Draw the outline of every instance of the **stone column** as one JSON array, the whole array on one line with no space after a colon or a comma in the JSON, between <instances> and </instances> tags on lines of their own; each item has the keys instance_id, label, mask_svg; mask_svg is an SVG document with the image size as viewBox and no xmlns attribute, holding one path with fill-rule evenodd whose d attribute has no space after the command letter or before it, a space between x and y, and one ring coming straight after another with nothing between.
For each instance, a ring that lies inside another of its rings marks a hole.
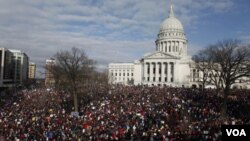
<instances>
[{"instance_id":1,"label":"stone column","mask_svg":"<svg viewBox=\"0 0 250 141\"><path fill-rule=\"evenodd\" d=\"M161 42L161 50L159 51L163 51L163 42Z\"/></svg>"},{"instance_id":2,"label":"stone column","mask_svg":"<svg viewBox=\"0 0 250 141\"><path fill-rule=\"evenodd\" d=\"M168 40L167 51L168 53L169 51L170 42Z\"/></svg>"},{"instance_id":3,"label":"stone column","mask_svg":"<svg viewBox=\"0 0 250 141\"><path fill-rule=\"evenodd\" d=\"M156 68L155 71L155 81L158 82L159 81L158 77L159 79L159 65L157 61L155 64L156 65L155 68Z\"/></svg>"},{"instance_id":4,"label":"stone column","mask_svg":"<svg viewBox=\"0 0 250 141\"><path fill-rule=\"evenodd\" d=\"M168 48L168 52L171 52L171 44L172 46L171 42L171 40Z\"/></svg>"},{"instance_id":5,"label":"stone column","mask_svg":"<svg viewBox=\"0 0 250 141\"><path fill-rule=\"evenodd\" d=\"M147 81L148 73L147 75L148 71L147 73L148 66L147 62L144 62L144 81Z\"/></svg>"},{"instance_id":6,"label":"stone column","mask_svg":"<svg viewBox=\"0 0 250 141\"><path fill-rule=\"evenodd\" d=\"M149 76L150 78L150 82L154 81L153 80L153 69L154 67L153 62L150 62L150 72Z\"/></svg>"},{"instance_id":7,"label":"stone column","mask_svg":"<svg viewBox=\"0 0 250 141\"><path fill-rule=\"evenodd\" d=\"M174 63L174 82L179 82L179 77L175 74L178 74L178 70L177 72L178 66L177 68L178 64L176 63Z\"/></svg>"},{"instance_id":8,"label":"stone column","mask_svg":"<svg viewBox=\"0 0 250 141\"><path fill-rule=\"evenodd\" d=\"M165 65L163 61L161 64L161 82L164 82L165 80L165 74L164 76L165 72Z\"/></svg>"},{"instance_id":9,"label":"stone column","mask_svg":"<svg viewBox=\"0 0 250 141\"><path fill-rule=\"evenodd\" d=\"M179 52L179 40L177 43L177 52Z\"/></svg>"},{"instance_id":10,"label":"stone column","mask_svg":"<svg viewBox=\"0 0 250 141\"><path fill-rule=\"evenodd\" d=\"M166 50L167 42L165 40L164 49L163 51L166 52Z\"/></svg>"},{"instance_id":11,"label":"stone column","mask_svg":"<svg viewBox=\"0 0 250 141\"><path fill-rule=\"evenodd\" d=\"M173 81L174 83L175 77L174 78L175 73L174 75L175 69L175 65L176 64L172 63L172 75Z\"/></svg>"},{"instance_id":12,"label":"stone column","mask_svg":"<svg viewBox=\"0 0 250 141\"><path fill-rule=\"evenodd\" d=\"M170 43L170 52L173 52L172 48L173 44L172 40Z\"/></svg>"},{"instance_id":13,"label":"stone column","mask_svg":"<svg viewBox=\"0 0 250 141\"><path fill-rule=\"evenodd\" d=\"M163 42L162 51L161 49L162 53L164 50L165 42L163 40L162 44Z\"/></svg>"},{"instance_id":14,"label":"stone column","mask_svg":"<svg viewBox=\"0 0 250 141\"><path fill-rule=\"evenodd\" d=\"M162 53L164 51L165 43L163 40Z\"/></svg>"},{"instance_id":15,"label":"stone column","mask_svg":"<svg viewBox=\"0 0 250 141\"><path fill-rule=\"evenodd\" d=\"M173 44L172 49L174 53L175 51L175 41L173 41Z\"/></svg>"},{"instance_id":16,"label":"stone column","mask_svg":"<svg viewBox=\"0 0 250 141\"><path fill-rule=\"evenodd\" d=\"M175 41L175 52L177 52L177 41Z\"/></svg>"},{"instance_id":17,"label":"stone column","mask_svg":"<svg viewBox=\"0 0 250 141\"><path fill-rule=\"evenodd\" d=\"M167 67L167 82L171 82L171 72L170 74L171 68L171 64L172 63L168 62Z\"/></svg>"},{"instance_id":18,"label":"stone column","mask_svg":"<svg viewBox=\"0 0 250 141\"><path fill-rule=\"evenodd\" d=\"M166 41L165 52L168 52L168 41Z\"/></svg>"},{"instance_id":19,"label":"stone column","mask_svg":"<svg viewBox=\"0 0 250 141\"><path fill-rule=\"evenodd\" d=\"M151 75L150 77L150 75L151 71L150 73L151 69L151 65L149 61L148 64L149 73L148 74L149 80L146 81L149 82L150 80Z\"/></svg>"},{"instance_id":20,"label":"stone column","mask_svg":"<svg viewBox=\"0 0 250 141\"><path fill-rule=\"evenodd\" d=\"M171 48L172 47L171 51L174 52L174 42L173 40L172 44Z\"/></svg>"}]
</instances>

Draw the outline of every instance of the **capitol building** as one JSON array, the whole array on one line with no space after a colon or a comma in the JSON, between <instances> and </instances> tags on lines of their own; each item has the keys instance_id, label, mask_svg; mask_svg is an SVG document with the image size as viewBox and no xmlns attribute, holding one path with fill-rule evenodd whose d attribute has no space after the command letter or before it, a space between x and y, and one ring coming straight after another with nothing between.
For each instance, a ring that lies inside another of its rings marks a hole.
<instances>
[{"instance_id":1,"label":"capitol building","mask_svg":"<svg viewBox=\"0 0 250 141\"><path fill-rule=\"evenodd\" d=\"M191 58L187 53L188 45L188 41L186 37L182 23L175 17L174 12L173 5L171 4L168 17L162 22L155 44L156 47L154 52L145 54L141 59L137 60L132 63L110 63L108 67L109 73L109 82L112 84L137 85L160 86L186 87L194 86L197 87L201 87L198 82L198 78L200 73L195 67L194 63Z\"/></svg>"}]
</instances>

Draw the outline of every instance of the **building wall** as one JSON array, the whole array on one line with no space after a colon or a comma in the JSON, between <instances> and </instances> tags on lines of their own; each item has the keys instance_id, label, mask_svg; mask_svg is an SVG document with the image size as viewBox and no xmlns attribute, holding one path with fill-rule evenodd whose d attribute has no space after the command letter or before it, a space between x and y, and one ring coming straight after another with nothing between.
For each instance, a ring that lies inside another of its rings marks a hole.
<instances>
[{"instance_id":1,"label":"building wall","mask_svg":"<svg viewBox=\"0 0 250 141\"><path fill-rule=\"evenodd\" d=\"M53 59L47 59L46 62L45 70L46 68L45 73L45 86L49 87L54 86L55 82L54 76L52 72L51 73L52 68L55 64L55 62L56 64L55 59L51 58Z\"/></svg>"},{"instance_id":2,"label":"building wall","mask_svg":"<svg viewBox=\"0 0 250 141\"><path fill-rule=\"evenodd\" d=\"M109 65L109 83L114 84L127 84L125 85L133 84L134 78L134 63L112 63L110 64Z\"/></svg>"},{"instance_id":3,"label":"building wall","mask_svg":"<svg viewBox=\"0 0 250 141\"><path fill-rule=\"evenodd\" d=\"M13 75L14 71L12 67L13 62L12 58L13 54L7 49L3 48L0 48L0 62L1 66L0 71L0 87L4 87L13 86L14 82L14 77Z\"/></svg>"},{"instance_id":4,"label":"building wall","mask_svg":"<svg viewBox=\"0 0 250 141\"><path fill-rule=\"evenodd\" d=\"M189 60L188 60L184 62L182 60L178 59L144 59L142 63L141 64L143 69L142 73L142 84L151 85L155 85L178 86L187 86L189 81L188 76L190 75L189 72L190 68L189 67ZM149 74L148 72L149 70Z\"/></svg>"},{"instance_id":5,"label":"building wall","mask_svg":"<svg viewBox=\"0 0 250 141\"><path fill-rule=\"evenodd\" d=\"M109 76L110 83L115 84L119 83L124 84L128 84L127 77L125 74L123 77L123 73L130 69L133 70L135 75L128 79L133 79L135 85L139 84L152 86L153 85L163 85L174 86L183 87L181 86L189 87L193 85L200 86L200 79L201 73L198 69L194 67L194 63L191 58L187 53L188 43L182 24L174 15L173 7L171 4L169 15L163 22L160 27L160 31L157 35L157 38L155 42L156 47L154 52L145 54L140 60L133 63L109 63ZM231 87L250 88L250 78L242 78L235 84Z\"/></svg>"},{"instance_id":6,"label":"building wall","mask_svg":"<svg viewBox=\"0 0 250 141\"><path fill-rule=\"evenodd\" d=\"M135 61L134 66L134 78L133 76L134 81L134 85L142 85L142 83L143 79L142 81L143 75L143 66L140 61Z\"/></svg>"},{"instance_id":7,"label":"building wall","mask_svg":"<svg viewBox=\"0 0 250 141\"><path fill-rule=\"evenodd\" d=\"M30 63L29 64L29 74L28 78L31 79L35 79L36 69L36 64L32 62Z\"/></svg>"},{"instance_id":8,"label":"building wall","mask_svg":"<svg viewBox=\"0 0 250 141\"><path fill-rule=\"evenodd\" d=\"M14 83L16 83L16 85L23 85L24 83L28 78L28 74L29 58L27 55L19 50L10 49L10 53L11 51L13 55L12 58L14 62L12 68L13 66L14 72Z\"/></svg>"},{"instance_id":9,"label":"building wall","mask_svg":"<svg viewBox=\"0 0 250 141\"><path fill-rule=\"evenodd\" d=\"M0 87L6 87L17 86L21 85L27 80L28 76L28 67L29 59L27 55L19 50L8 49L4 48L0 48L0 56L1 62L0 60L1 65L0 74Z\"/></svg>"}]
</instances>

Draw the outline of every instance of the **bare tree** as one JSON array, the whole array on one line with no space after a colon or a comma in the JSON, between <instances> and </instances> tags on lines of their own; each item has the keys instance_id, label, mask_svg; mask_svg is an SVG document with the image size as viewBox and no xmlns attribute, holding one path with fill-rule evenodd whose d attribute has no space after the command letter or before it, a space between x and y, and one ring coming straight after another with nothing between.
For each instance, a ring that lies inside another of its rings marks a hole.
<instances>
[{"instance_id":1,"label":"bare tree","mask_svg":"<svg viewBox=\"0 0 250 141\"><path fill-rule=\"evenodd\" d=\"M84 81L86 81L90 74L94 69L94 61L88 58L83 50L74 47L69 51L63 51L57 52L54 56L56 63L53 68L52 72L54 75L55 80L57 85L62 86L70 92L73 97L74 105L74 109L77 113L78 109L78 99L79 89L80 85L84 83Z\"/></svg>"},{"instance_id":2,"label":"bare tree","mask_svg":"<svg viewBox=\"0 0 250 141\"><path fill-rule=\"evenodd\" d=\"M195 63L196 70L197 68L200 73L201 71L201 76L200 74L198 80L202 85L202 90L204 90L205 86L208 82L209 72L210 71L209 68L209 62L208 64L209 57L206 52L202 50L203 51L201 51L195 55L194 55L192 59L196 62Z\"/></svg>"},{"instance_id":3,"label":"bare tree","mask_svg":"<svg viewBox=\"0 0 250 141\"><path fill-rule=\"evenodd\" d=\"M221 67L220 66L215 60L212 56L213 55L211 50L214 49L211 45L210 47L200 51L195 55L194 54L193 59L195 62L195 66L202 74L199 78L199 82L201 82L204 88L206 84L214 85L216 88L217 93L218 95L219 91L222 87L221 71Z\"/></svg>"},{"instance_id":4,"label":"bare tree","mask_svg":"<svg viewBox=\"0 0 250 141\"><path fill-rule=\"evenodd\" d=\"M202 52L209 56L208 57L208 67L210 71L209 77L215 84L218 89L221 88L223 91L223 98L224 96L223 104L222 113L224 117L226 116L227 106L227 101L228 97L230 94L230 89L233 84L239 79L245 77L250 77L250 49L249 45L247 46L241 45L239 41L237 40L224 40L226 41L221 41L214 45L210 46Z\"/></svg>"}]
</instances>

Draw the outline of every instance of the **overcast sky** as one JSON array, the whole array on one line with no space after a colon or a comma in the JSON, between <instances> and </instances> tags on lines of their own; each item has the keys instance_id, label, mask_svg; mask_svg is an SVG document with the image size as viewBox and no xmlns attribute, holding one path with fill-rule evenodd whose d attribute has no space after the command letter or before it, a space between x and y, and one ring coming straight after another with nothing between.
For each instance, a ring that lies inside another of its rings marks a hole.
<instances>
[{"instance_id":1,"label":"overcast sky","mask_svg":"<svg viewBox=\"0 0 250 141\"><path fill-rule=\"evenodd\" d=\"M154 42L159 31L161 23L168 15L170 0L0 0L0 47L22 50L28 55L31 61L36 63L39 71L45 64L45 60L51 57L58 51L76 47L84 49L89 57L98 61L98 67L102 69L106 68L108 63L113 62L131 62L142 57L144 53L154 51L155 47ZM240 39L244 42L250 43L250 0L173 0L175 15L183 24L189 43L188 50L191 55L202 48L215 43L219 40L235 38Z\"/></svg>"}]
</instances>

